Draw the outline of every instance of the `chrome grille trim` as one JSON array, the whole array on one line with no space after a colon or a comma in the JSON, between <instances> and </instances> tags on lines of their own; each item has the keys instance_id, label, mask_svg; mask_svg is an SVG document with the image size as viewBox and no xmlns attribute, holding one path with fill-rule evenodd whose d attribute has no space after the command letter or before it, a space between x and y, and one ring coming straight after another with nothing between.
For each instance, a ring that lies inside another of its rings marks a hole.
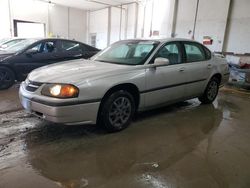
<instances>
[{"instance_id":1,"label":"chrome grille trim","mask_svg":"<svg viewBox=\"0 0 250 188\"><path fill-rule=\"evenodd\" d=\"M25 89L30 92L34 92L44 83L35 82L28 80L26 80L25 83Z\"/></svg>"}]
</instances>

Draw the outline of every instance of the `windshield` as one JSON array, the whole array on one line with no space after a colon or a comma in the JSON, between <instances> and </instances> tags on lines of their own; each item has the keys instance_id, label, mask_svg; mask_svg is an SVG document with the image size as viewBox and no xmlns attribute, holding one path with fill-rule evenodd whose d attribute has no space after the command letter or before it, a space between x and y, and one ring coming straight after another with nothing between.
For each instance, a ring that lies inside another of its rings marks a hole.
<instances>
[{"instance_id":1,"label":"windshield","mask_svg":"<svg viewBox=\"0 0 250 188\"><path fill-rule=\"evenodd\" d=\"M26 40L22 40L22 41L15 44L14 45L4 49L5 51L16 52L20 51L24 49L31 44L37 41L37 39L24 39Z\"/></svg>"},{"instance_id":2,"label":"windshield","mask_svg":"<svg viewBox=\"0 0 250 188\"><path fill-rule=\"evenodd\" d=\"M130 65L135 65L144 64L146 60L156 47L159 43L160 42L150 41L123 41L114 44L104 50L98 54L94 57L93 56L93 60L103 62L119 64Z\"/></svg>"},{"instance_id":3,"label":"windshield","mask_svg":"<svg viewBox=\"0 0 250 188\"><path fill-rule=\"evenodd\" d=\"M3 43L0 48L2 49L6 49L20 42L26 40L24 39L11 39L13 40L8 40L8 41Z\"/></svg>"},{"instance_id":4,"label":"windshield","mask_svg":"<svg viewBox=\"0 0 250 188\"><path fill-rule=\"evenodd\" d=\"M4 43L9 40L11 39L7 38L2 38L4 39L0 39L0 45Z\"/></svg>"}]
</instances>

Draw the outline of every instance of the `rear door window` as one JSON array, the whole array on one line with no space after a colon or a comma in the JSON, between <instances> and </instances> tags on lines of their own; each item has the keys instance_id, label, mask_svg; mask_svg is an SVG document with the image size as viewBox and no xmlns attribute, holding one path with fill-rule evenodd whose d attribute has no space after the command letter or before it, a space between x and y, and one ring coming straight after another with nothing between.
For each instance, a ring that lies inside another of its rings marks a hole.
<instances>
[{"instance_id":1,"label":"rear door window","mask_svg":"<svg viewBox=\"0 0 250 188\"><path fill-rule=\"evenodd\" d=\"M210 50L208 48L204 47L203 48L205 52L206 58L206 60L210 60L212 55Z\"/></svg>"},{"instance_id":2,"label":"rear door window","mask_svg":"<svg viewBox=\"0 0 250 188\"><path fill-rule=\"evenodd\" d=\"M184 46L186 54L186 62L193 62L204 61L206 60L206 56L202 46L197 43L184 43Z\"/></svg>"},{"instance_id":3,"label":"rear door window","mask_svg":"<svg viewBox=\"0 0 250 188\"><path fill-rule=\"evenodd\" d=\"M82 52L82 45L80 43L69 41L61 41L61 48L63 52Z\"/></svg>"}]
</instances>

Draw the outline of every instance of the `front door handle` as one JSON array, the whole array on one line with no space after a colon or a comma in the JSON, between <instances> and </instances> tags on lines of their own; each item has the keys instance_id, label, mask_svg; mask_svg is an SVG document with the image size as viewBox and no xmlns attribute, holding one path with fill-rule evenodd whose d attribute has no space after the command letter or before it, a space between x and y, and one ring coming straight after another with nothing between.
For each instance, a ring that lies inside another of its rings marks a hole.
<instances>
[{"instance_id":1,"label":"front door handle","mask_svg":"<svg viewBox=\"0 0 250 188\"><path fill-rule=\"evenodd\" d=\"M179 69L180 72L184 72L185 70L185 68L183 67Z\"/></svg>"}]
</instances>

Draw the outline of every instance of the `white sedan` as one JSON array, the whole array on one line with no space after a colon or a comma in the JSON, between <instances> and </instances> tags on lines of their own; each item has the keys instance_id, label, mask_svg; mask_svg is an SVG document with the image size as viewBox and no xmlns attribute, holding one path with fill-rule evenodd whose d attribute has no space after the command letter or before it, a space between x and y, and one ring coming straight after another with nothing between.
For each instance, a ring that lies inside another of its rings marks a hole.
<instances>
[{"instance_id":1,"label":"white sedan","mask_svg":"<svg viewBox=\"0 0 250 188\"><path fill-rule=\"evenodd\" d=\"M229 77L229 70L226 60L222 57L213 55L206 47L199 43L194 41L182 39L167 39L163 40L130 40L120 41L110 46L96 55L90 60L77 60L60 63L47 66L37 69L30 73L27 79L21 85L19 92L21 103L26 110L33 114L51 122L67 124L94 124L99 123L105 127L108 131L120 131L128 126L134 114L139 111L142 111L198 97L201 102L207 104L213 102L217 96L219 87L226 83Z\"/></svg>"}]
</instances>

